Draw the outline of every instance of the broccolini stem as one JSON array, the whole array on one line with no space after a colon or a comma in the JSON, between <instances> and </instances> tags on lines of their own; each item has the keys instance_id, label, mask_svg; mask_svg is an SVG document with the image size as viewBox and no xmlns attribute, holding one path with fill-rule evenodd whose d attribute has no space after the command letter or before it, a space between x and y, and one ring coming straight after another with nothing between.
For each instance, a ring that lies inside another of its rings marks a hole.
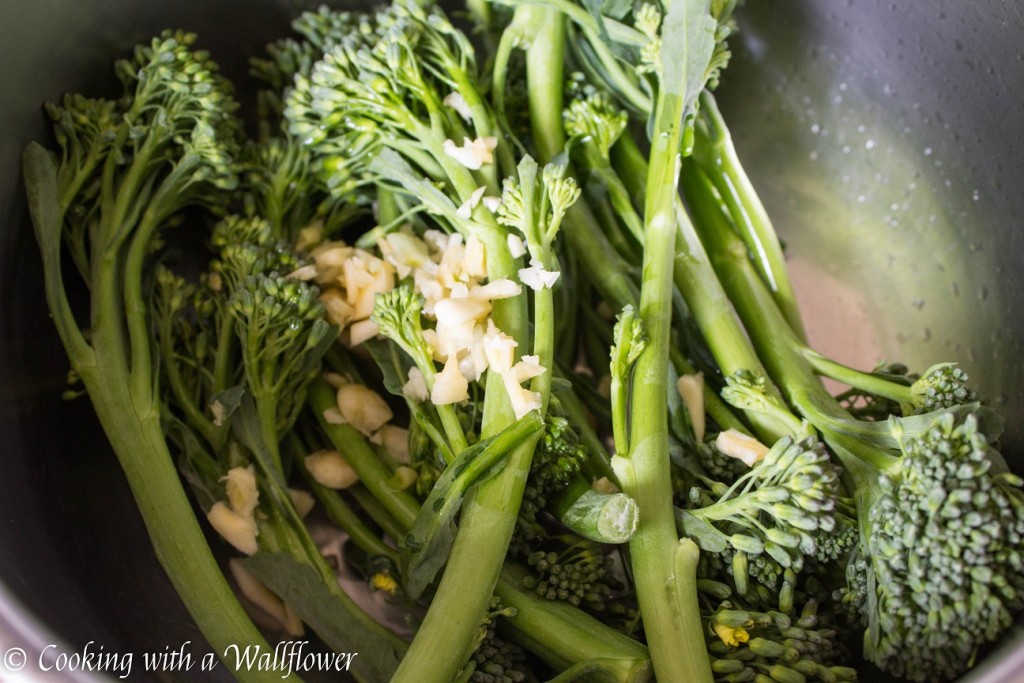
<instances>
[{"instance_id":1,"label":"broccolini stem","mask_svg":"<svg viewBox=\"0 0 1024 683\"><path fill-rule=\"evenodd\" d=\"M772 292L776 302L793 331L800 340L806 341L806 334L786 265L783 250L771 221L753 185L744 170L714 96L705 90L701 97L702 126L698 126L699 141L695 146L694 158L719 192L752 257L757 269Z\"/></svg>"},{"instance_id":2,"label":"broccolini stem","mask_svg":"<svg viewBox=\"0 0 1024 683\"><path fill-rule=\"evenodd\" d=\"M673 266L680 214L676 212L679 156L685 105L681 84L673 83L659 89L654 111L644 216L644 262L639 313L650 342L640 355L633 372L630 413L629 454L619 453L613 461L626 493L636 500L642 518L629 546L638 600L656 676L667 681L711 681L711 669L703 638L695 587L688 596L686 583L695 584L695 576L679 576L675 560L680 543L674 521L668 445L667 404L672 307ZM696 551L691 565L696 566Z\"/></svg>"},{"instance_id":3,"label":"broccolini stem","mask_svg":"<svg viewBox=\"0 0 1024 683\"><path fill-rule=\"evenodd\" d=\"M688 215L677 197L675 207L678 229L674 247L673 281L689 307L692 315L724 375L729 376L741 370L764 374L764 369L732 311L728 297L722 287ZM642 187L650 187L643 180L647 175L647 166L640 155L629 148L635 144L624 135L616 145L620 179L638 185L629 192L635 196ZM759 436L770 443L787 434L798 434L800 429L799 419L782 419L747 409L745 415ZM697 216L704 208L694 204L693 211ZM778 394L774 387L769 387L768 392L777 398Z\"/></svg>"},{"instance_id":4,"label":"broccolini stem","mask_svg":"<svg viewBox=\"0 0 1024 683\"><path fill-rule=\"evenodd\" d=\"M709 220L700 224L701 235L706 243L716 270L770 375L777 383L788 402L815 427L821 431L826 441L835 448L846 470L864 473L863 463L867 463L877 471L883 471L894 462L893 458L878 449L842 435L839 427L857 423L825 388L802 352L803 345L786 320L750 259L745 245L733 229L724 213L707 212ZM715 200L710 194L706 194L694 203L708 205ZM856 456L862 463L850 462L850 455ZM710 188L706 179L702 185L705 191Z\"/></svg>"},{"instance_id":5,"label":"broccolini stem","mask_svg":"<svg viewBox=\"0 0 1024 683\"><path fill-rule=\"evenodd\" d=\"M56 169L47 152L39 145L30 145L24 155L26 186L33 223L43 259L48 303L72 365L84 382L98 417L125 474L159 560L186 607L212 648L222 654L231 645L250 644L269 647L241 606L215 560L183 488L163 434L157 398L151 395L146 402L138 402L128 389L131 383L124 360L124 345L119 314L115 269L106 277L92 279L114 290L111 298L93 290L92 307L113 306L109 311L93 310L92 321L106 326L87 343L78 326L68 303L61 272L60 249L64 218L57 196ZM239 679L258 681L281 680L273 671L239 671ZM110 265L97 258L94 266Z\"/></svg>"},{"instance_id":6,"label":"broccolini stem","mask_svg":"<svg viewBox=\"0 0 1024 683\"><path fill-rule=\"evenodd\" d=\"M101 364L78 370L87 387L95 409L128 480L158 558L193 618L214 651L224 654L231 645L242 647L250 644L269 647L241 606L212 554L182 486L164 437L158 413L155 409L139 411L127 394L127 379L111 373ZM239 680L272 682L281 678L272 671L254 670L238 672Z\"/></svg>"},{"instance_id":7,"label":"broccolini stem","mask_svg":"<svg viewBox=\"0 0 1024 683\"><path fill-rule=\"evenodd\" d=\"M411 527L417 515L419 504L410 493L393 488L388 483L391 477L391 472L376 456L361 435L349 425L345 424L338 425L327 423L323 415L324 411L336 406L336 397L331 387L323 379L316 379L310 385L308 392L308 401L327 437L358 474L361 482L369 489L374 496L405 530Z\"/></svg>"},{"instance_id":8,"label":"broccolini stem","mask_svg":"<svg viewBox=\"0 0 1024 683\"><path fill-rule=\"evenodd\" d=\"M816 372L838 381L868 392L903 404L912 403L914 399L910 384L902 385L874 374L858 370L832 360L811 349L804 348L803 354Z\"/></svg>"},{"instance_id":9,"label":"broccolini stem","mask_svg":"<svg viewBox=\"0 0 1024 683\"><path fill-rule=\"evenodd\" d=\"M527 82L531 131L539 164L548 163L565 149L566 137L562 121L566 28L564 15L547 7L523 4L517 7L517 13L528 13L533 20L530 45L526 52ZM637 298L636 287L626 275L630 270L602 232L596 228L597 221L587 203L581 199L570 207L563 220L565 239L603 298L620 306ZM566 174L574 176L574 171L570 168Z\"/></svg>"},{"instance_id":10,"label":"broccolini stem","mask_svg":"<svg viewBox=\"0 0 1024 683\"><path fill-rule=\"evenodd\" d=\"M593 489L587 481L577 477L572 480L567 488L558 494L549 504L549 508L563 524L581 536L601 543L612 544L619 544L627 542L635 532L638 523L639 513L637 505L629 496L622 493L605 493Z\"/></svg>"},{"instance_id":11,"label":"broccolini stem","mask_svg":"<svg viewBox=\"0 0 1024 683\"><path fill-rule=\"evenodd\" d=\"M395 518L373 494L368 488L358 483L346 490L348 491L358 505L382 531L386 535L397 542L404 537L407 528L398 522Z\"/></svg>"},{"instance_id":12,"label":"broccolini stem","mask_svg":"<svg viewBox=\"0 0 1024 683\"><path fill-rule=\"evenodd\" d=\"M521 568L508 563L502 571L501 579L495 590L503 605L515 609L515 615L508 618L508 624L513 627L508 634L511 639L531 650L553 668L560 670L582 663L600 661L602 666L595 670L603 674L595 680L631 683L651 680L652 672L647 650L643 645L623 634L609 628L595 618L563 602L546 600L534 592L520 588L527 573Z\"/></svg>"}]
</instances>

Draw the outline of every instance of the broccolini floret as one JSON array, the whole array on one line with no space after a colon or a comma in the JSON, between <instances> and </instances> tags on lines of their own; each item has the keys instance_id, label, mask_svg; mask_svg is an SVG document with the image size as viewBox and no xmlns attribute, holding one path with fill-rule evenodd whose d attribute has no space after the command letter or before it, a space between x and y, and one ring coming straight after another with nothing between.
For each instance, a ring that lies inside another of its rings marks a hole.
<instances>
[{"instance_id":1,"label":"broccolini floret","mask_svg":"<svg viewBox=\"0 0 1024 683\"><path fill-rule=\"evenodd\" d=\"M705 223L703 235L756 346L773 351L764 354L766 365L789 402L820 431L843 465L857 509L860 548L851 555L851 587L842 598L848 605L863 597L867 628L864 637L865 657L892 673L912 680L947 680L967 669L981 647L995 639L1022 607L1020 595L1022 495L1020 478L1001 471L990 442L1001 427L989 412L977 405L958 406L903 418L891 417L886 423L854 420L821 385L803 346L771 297L731 227L718 220ZM997 432L984 433L982 421Z\"/></svg>"},{"instance_id":2,"label":"broccolini floret","mask_svg":"<svg viewBox=\"0 0 1024 683\"><path fill-rule=\"evenodd\" d=\"M1024 605L1024 498L1019 477L999 470L990 457L990 446L972 414L958 424L952 413L940 414L925 432L901 438L901 457L889 467L882 469L877 492L866 513L864 544L875 591L863 606L869 623L864 646L868 658L895 675L919 681L952 680L983 646L999 637Z\"/></svg>"}]
</instances>

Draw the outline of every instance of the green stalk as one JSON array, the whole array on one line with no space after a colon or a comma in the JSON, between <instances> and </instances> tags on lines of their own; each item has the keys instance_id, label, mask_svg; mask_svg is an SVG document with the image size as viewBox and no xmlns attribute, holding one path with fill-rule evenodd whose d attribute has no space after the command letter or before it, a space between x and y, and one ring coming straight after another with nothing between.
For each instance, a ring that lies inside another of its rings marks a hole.
<instances>
[{"instance_id":1,"label":"green stalk","mask_svg":"<svg viewBox=\"0 0 1024 683\"><path fill-rule=\"evenodd\" d=\"M766 210L741 163L730 134L713 95L705 91L701 98L702 126L698 126L698 142L695 146L694 158L716 187L748 248L759 273L772 292L775 300L794 333L804 342L807 338L779 239Z\"/></svg>"},{"instance_id":2,"label":"green stalk","mask_svg":"<svg viewBox=\"0 0 1024 683\"><path fill-rule=\"evenodd\" d=\"M685 105L681 83L660 88L654 112L644 218L644 262L639 312L650 342L640 355L633 370L630 415L629 454L618 454L614 462L625 491L640 505L640 525L629 544L630 553L639 606L656 675L663 681L712 681L694 586L696 569L698 551L677 555L680 544L675 525L668 448L667 402L672 306L673 268L677 235L677 172Z\"/></svg>"},{"instance_id":3,"label":"green stalk","mask_svg":"<svg viewBox=\"0 0 1024 683\"><path fill-rule=\"evenodd\" d=\"M403 538L408 528L398 522L395 518L365 486L358 483L346 490L359 506L380 529L386 535L397 542Z\"/></svg>"},{"instance_id":4,"label":"green stalk","mask_svg":"<svg viewBox=\"0 0 1024 683\"><path fill-rule=\"evenodd\" d=\"M563 602L547 600L533 592L520 588L527 573L519 567L509 564L502 571L502 579L494 590L504 606L516 609L515 615L508 618L508 625L512 627L502 633L536 654L554 669L560 670L576 666L599 665L591 670L595 676L586 680L634 683L652 680L652 671L646 648L634 640L608 627L593 617Z\"/></svg>"},{"instance_id":5,"label":"green stalk","mask_svg":"<svg viewBox=\"0 0 1024 683\"><path fill-rule=\"evenodd\" d=\"M701 234L708 246L714 265L770 375L777 383L787 401L822 434L842 461L844 469L855 474L863 483L893 463L893 458L878 449L839 432L857 422L826 390L802 351L802 342L790 326L748 256L747 247L731 227L722 220L701 225Z\"/></svg>"},{"instance_id":6,"label":"green stalk","mask_svg":"<svg viewBox=\"0 0 1024 683\"><path fill-rule=\"evenodd\" d=\"M636 502L624 493L606 493L593 489L590 483L577 476L570 483L568 487L561 492L549 503L548 508L559 520L578 535L601 543L612 544L619 544L627 542L635 532L639 521L639 510Z\"/></svg>"},{"instance_id":7,"label":"green stalk","mask_svg":"<svg viewBox=\"0 0 1024 683\"><path fill-rule=\"evenodd\" d=\"M395 489L388 484L392 473L376 456L358 431L346 424L338 425L327 423L323 416L324 411L336 405L334 390L322 378L311 382L308 392L308 401L327 437L355 470L363 484L404 529L410 528L415 520L419 505L415 498L408 492Z\"/></svg>"},{"instance_id":8,"label":"green stalk","mask_svg":"<svg viewBox=\"0 0 1024 683\"><path fill-rule=\"evenodd\" d=\"M672 275L675 286L682 295L710 350L726 377L745 369L764 375L764 367L748 341L696 231L678 196L674 196L674 209L676 213L678 230L673 244L674 258ZM635 144L626 139L619 139L616 157L620 162L619 176L623 181L635 185L628 190L633 195L650 186L648 166L632 148ZM799 433L800 421L783 419L748 410L743 413L761 439L771 444L781 436ZM691 208L699 220L708 207L698 202L692 202ZM773 386L767 390L777 398L779 394ZM690 179L684 175L684 183Z\"/></svg>"},{"instance_id":9,"label":"green stalk","mask_svg":"<svg viewBox=\"0 0 1024 683\"><path fill-rule=\"evenodd\" d=\"M61 272L61 235L65 219L57 198L56 169L46 150L33 144L24 153L25 179L30 211L43 262L47 301L72 366L82 379L101 424L122 467L150 537L156 555L193 619L214 651L222 655L230 645L269 647L244 611L224 577L206 541L174 465L163 434L158 403L153 395L145 402L137 402L130 392L131 381L124 363L124 342L118 316L107 310L92 316L111 328L91 337L91 347L80 330L68 303ZM253 681L281 680L272 671L239 671L239 680ZM118 308L117 298L93 291L93 307L112 300ZM108 286L118 289L114 278L99 278Z\"/></svg>"},{"instance_id":10,"label":"green stalk","mask_svg":"<svg viewBox=\"0 0 1024 683\"><path fill-rule=\"evenodd\" d=\"M803 355L817 373L861 390L904 404L912 404L915 398L909 384L903 385L871 373L861 371L829 359L817 352L805 347L803 351Z\"/></svg>"},{"instance_id":11,"label":"green stalk","mask_svg":"<svg viewBox=\"0 0 1024 683\"><path fill-rule=\"evenodd\" d=\"M546 7L530 5L519 5L516 12L528 13L532 20L531 43L526 52L527 81L531 128L538 163L542 165L549 162L565 149L566 137L562 121L566 35L565 19L563 15ZM603 298L614 302L635 300L637 295L636 287L627 275L631 271L603 233L596 228L597 220L587 203L581 200L571 206L563 220L563 234L569 250L574 253ZM570 168L567 175L576 176L575 172Z\"/></svg>"}]
</instances>

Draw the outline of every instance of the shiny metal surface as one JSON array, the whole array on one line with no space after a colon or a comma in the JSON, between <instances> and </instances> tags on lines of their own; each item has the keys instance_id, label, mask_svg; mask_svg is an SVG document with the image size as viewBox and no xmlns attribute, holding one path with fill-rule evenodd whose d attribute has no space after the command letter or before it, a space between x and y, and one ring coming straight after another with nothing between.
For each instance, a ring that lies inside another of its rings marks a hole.
<instances>
[{"instance_id":1,"label":"shiny metal surface","mask_svg":"<svg viewBox=\"0 0 1024 683\"><path fill-rule=\"evenodd\" d=\"M789 246L802 303L814 310L812 335L824 349L854 363L901 360L916 368L952 357L962 360L984 395L1011 420L1003 447L1012 467L1024 466L1024 374L1024 228L1024 65L1021 5L1011 0L905 3L870 0L757 0L743 10L735 62L725 77L719 97L745 163ZM85 402L61 402L65 361L45 312L37 258L22 198L18 159L23 144L47 135L40 104L68 90L109 91L109 62L131 45L168 26L196 30L231 76L244 77L246 55L284 31L293 5L286 1L5 0L0 6L0 59L5 87L0 122L0 435L0 654L15 646L36 652L52 643L71 652L94 640L110 649L140 653L201 640L153 558L126 487ZM1015 632L970 679L987 683L1019 681L1024 665L1024 635Z\"/></svg>"}]
</instances>

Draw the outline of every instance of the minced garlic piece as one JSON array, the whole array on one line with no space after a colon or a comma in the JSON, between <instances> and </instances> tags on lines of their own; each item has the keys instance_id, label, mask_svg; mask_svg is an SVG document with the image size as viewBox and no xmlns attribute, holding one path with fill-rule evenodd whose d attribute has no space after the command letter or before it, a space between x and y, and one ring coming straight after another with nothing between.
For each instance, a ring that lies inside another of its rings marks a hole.
<instances>
[{"instance_id":1,"label":"minced garlic piece","mask_svg":"<svg viewBox=\"0 0 1024 683\"><path fill-rule=\"evenodd\" d=\"M469 296L490 301L496 299L508 298L519 295L522 290L521 286L517 283L506 278L502 278L485 284L472 287L468 292Z\"/></svg>"},{"instance_id":2,"label":"minced garlic piece","mask_svg":"<svg viewBox=\"0 0 1024 683\"><path fill-rule=\"evenodd\" d=\"M465 274L473 278L485 278L487 274L485 249L483 244L476 235L471 234L467 239L465 243L464 261L463 265ZM481 188L473 195L476 196L484 188Z\"/></svg>"},{"instance_id":3,"label":"minced garlic piece","mask_svg":"<svg viewBox=\"0 0 1024 683\"><path fill-rule=\"evenodd\" d=\"M307 491L299 489L289 488L288 490L289 496L300 518L305 518L312 510L315 506L315 499L312 494Z\"/></svg>"},{"instance_id":4,"label":"minced garlic piece","mask_svg":"<svg viewBox=\"0 0 1024 683\"><path fill-rule=\"evenodd\" d=\"M443 104L452 108L467 122L471 120L472 116L471 110L468 104L460 93L456 92L451 92L443 99Z\"/></svg>"},{"instance_id":5,"label":"minced garlic piece","mask_svg":"<svg viewBox=\"0 0 1024 683\"><path fill-rule=\"evenodd\" d=\"M428 394L425 379L419 368L413 367L409 369L408 380L402 388L403 394L409 399L416 402L421 402L427 400Z\"/></svg>"},{"instance_id":6,"label":"minced garlic piece","mask_svg":"<svg viewBox=\"0 0 1024 683\"><path fill-rule=\"evenodd\" d=\"M538 260L532 259L529 267L518 271L518 275L521 282L534 290L553 287L560 274L558 271L546 271Z\"/></svg>"},{"instance_id":7,"label":"minced garlic piece","mask_svg":"<svg viewBox=\"0 0 1024 683\"><path fill-rule=\"evenodd\" d=\"M230 507L239 514L245 516L251 516L258 504L259 496L255 474L254 467L250 465L246 467L236 467L229 469L226 475L220 479L225 482L225 489Z\"/></svg>"},{"instance_id":8,"label":"minced garlic piece","mask_svg":"<svg viewBox=\"0 0 1024 683\"><path fill-rule=\"evenodd\" d=\"M432 263L427 244L417 237L405 232L399 231L388 234L378 241L378 247L387 262L394 266L400 278L406 278L413 270L424 267L427 263Z\"/></svg>"},{"instance_id":9,"label":"minced garlic piece","mask_svg":"<svg viewBox=\"0 0 1024 683\"><path fill-rule=\"evenodd\" d=\"M319 450L305 457L304 462L306 468L317 482L323 486L333 489L346 489L359 481L359 477L352 467L339 452L331 450Z\"/></svg>"},{"instance_id":10,"label":"minced garlic piece","mask_svg":"<svg viewBox=\"0 0 1024 683\"><path fill-rule=\"evenodd\" d=\"M480 137L472 140L465 136L462 147L458 146L450 139L443 141L443 151L469 170L478 170L485 164L494 163L493 151L497 146L497 137Z\"/></svg>"},{"instance_id":11,"label":"minced garlic piece","mask_svg":"<svg viewBox=\"0 0 1024 683\"><path fill-rule=\"evenodd\" d=\"M402 464L408 464L410 455L408 448L408 439L409 433L408 429L389 424L382 427L370 437L370 441L382 446L394 457L396 461Z\"/></svg>"},{"instance_id":12,"label":"minced garlic piece","mask_svg":"<svg viewBox=\"0 0 1024 683\"><path fill-rule=\"evenodd\" d=\"M704 381L703 374L699 372L692 375L684 375L679 377L676 384L677 390L687 409L696 440L699 442L703 441L706 425L704 395Z\"/></svg>"},{"instance_id":13,"label":"minced garlic piece","mask_svg":"<svg viewBox=\"0 0 1024 683\"><path fill-rule=\"evenodd\" d=\"M754 438L734 429L729 429L718 434L715 443L716 448L723 454L740 460L751 467L761 460L768 453L769 448Z\"/></svg>"},{"instance_id":14,"label":"minced garlic piece","mask_svg":"<svg viewBox=\"0 0 1024 683\"><path fill-rule=\"evenodd\" d=\"M478 206L487 187L480 186L471 194L470 198L459 207L456 212L456 217L466 220L470 218L474 209Z\"/></svg>"},{"instance_id":15,"label":"minced garlic piece","mask_svg":"<svg viewBox=\"0 0 1024 683\"><path fill-rule=\"evenodd\" d=\"M507 235L507 242L511 256L514 258L518 258L526 254L527 250L523 241L520 237L511 233Z\"/></svg>"},{"instance_id":16,"label":"minced garlic piece","mask_svg":"<svg viewBox=\"0 0 1024 683\"><path fill-rule=\"evenodd\" d=\"M504 375L510 371L514 360L515 350L518 345L515 339L503 332L494 325L493 320L488 319L488 328L482 339L482 344L487 360L489 368L500 375Z\"/></svg>"},{"instance_id":17,"label":"minced garlic piece","mask_svg":"<svg viewBox=\"0 0 1024 683\"><path fill-rule=\"evenodd\" d=\"M383 425L392 419L393 413L383 398L371 389L361 384L352 383L340 387L337 392L337 401L339 410L343 418L357 430L366 435L373 433Z\"/></svg>"},{"instance_id":18,"label":"minced garlic piece","mask_svg":"<svg viewBox=\"0 0 1024 683\"><path fill-rule=\"evenodd\" d=\"M349 328L348 333L348 346L351 348L358 346L364 342L377 336L379 329L378 325L369 319L364 319L353 323Z\"/></svg>"},{"instance_id":19,"label":"minced garlic piece","mask_svg":"<svg viewBox=\"0 0 1024 683\"><path fill-rule=\"evenodd\" d=\"M228 563L232 575L242 595L277 621L283 624L285 619L285 609L283 600L278 596L246 569L240 560L233 557Z\"/></svg>"},{"instance_id":20,"label":"minced garlic piece","mask_svg":"<svg viewBox=\"0 0 1024 683\"><path fill-rule=\"evenodd\" d=\"M317 266L314 264L308 264L308 265L300 267L285 276L288 279L293 279L307 282L315 279L318 274Z\"/></svg>"},{"instance_id":21,"label":"minced garlic piece","mask_svg":"<svg viewBox=\"0 0 1024 683\"><path fill-rule=\"evenodd\" d=\"M216 532L238 550L247 555L251 555L257 552L258 546L256 538L258 531L254 518L250 515L240 514L223 502L218 501L212 505L207 514L207 519Z\"/></svg>"},{"instance_id":22,"label":"minced garlic piece","mask_svg":"<svg viewBox=\"0 0 1024 683\"><path fill-rule=\"evenodd\" d=\"M534 392L527 389L516 383L511 373L509 373L503 376L504 384L517 419L519 419L533 410L540 409L542 405L541 396L538 392Z\"/></svg>"},{"instance_id":23,"label":"minced garlic piece","mask_svg":"<svg viewBox=\"0 0 1024 683\"><path fill-rule=\"evenodd\" d=\"M469 398L468 389L468 381L459 369L457 357L453 354L449 356L442 371L435 376L430 398L435 405L446 405L460 402Z\"/></svg>"}]
</instances>

